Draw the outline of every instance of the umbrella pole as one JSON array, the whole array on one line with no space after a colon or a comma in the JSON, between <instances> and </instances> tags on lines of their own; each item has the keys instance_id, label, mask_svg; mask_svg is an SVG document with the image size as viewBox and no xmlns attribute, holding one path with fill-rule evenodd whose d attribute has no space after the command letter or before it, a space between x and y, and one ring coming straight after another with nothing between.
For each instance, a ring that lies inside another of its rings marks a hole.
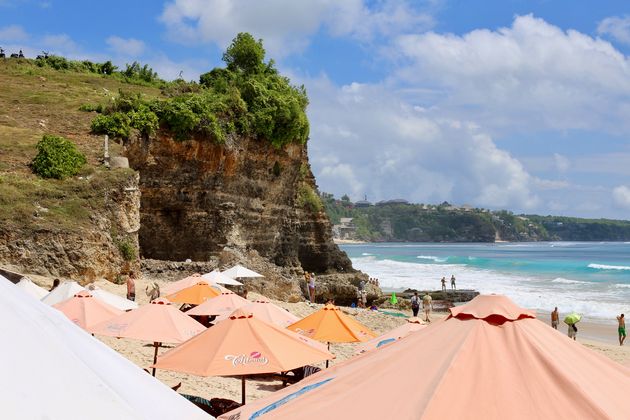
<instances>
[{"instance_id":1,"label":"umbrella pole","mask_svg":"<svg viewBox=\"0 0 630 420\"><path fill-rule=\"evenodd\" d=\"M330 367L329 366L329 360L326 360L326 368ZM328 350L330 350L330 342L328 342Z\"/></svg>"},{"instance_id":2,"label":"umbrella pole","mask_svg":"<svg viewBox=\"0 0 630 420\"><path fill-rule=\"evenodd\" d=\"M158 346L158 342L154 342L154 347L155 347L153 363L155 366L155 364L157 361ZM152 369L152 376L156 377L156 368L154 367Z\"/></svg>"},{"instance_id":3,"label":"umbrella pole","mask_svg":"<svg viewBox=\"0 0 630 420\"><path fill-rule=\"evenodd\" d=\"M242 405L245 405L245 399L246 401L245 395L246 391L245 376L243 376L241 377L242 381L241 387L242 389Z\"/></svg>"}]
</instances>

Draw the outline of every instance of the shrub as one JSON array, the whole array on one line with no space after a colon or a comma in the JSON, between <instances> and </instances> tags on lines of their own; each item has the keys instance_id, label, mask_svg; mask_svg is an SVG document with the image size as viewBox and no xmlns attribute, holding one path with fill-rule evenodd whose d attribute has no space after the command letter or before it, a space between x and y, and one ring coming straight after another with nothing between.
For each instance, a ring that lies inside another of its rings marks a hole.
<instances>
[{"instance_id":1,"label":"shrub","mask_svg":"<svg viewBox=\"0 0 630 420\"><path fill-rule=\"evenodd\" d=\"M91 112L102 113L103 111L103 105L101 104L93 105L95 104L83 104L79 107L79 111L87 112Z\"/></svg>"},{"instance_id":2,"label":"shrub","mask_svg":"<svg viewBox=\"0 0 630 420\"><path fill-rule=\"evenodd\" d=\"M134 261L136 258L136 250L134 244L129 240L120 240L117 245L122 257L126 261Z\"/></svg>"},{"instance_id":3,"label":"shrub","mask_svg":"<svg viewBox=\"0 0 630 420\"><path fill-rule=\"evenodd\" d=\"M141 105L138 110L131 113L131 117L130 126L140 131L141 135L148 136L154 134L157 129L159 124L159 120L156 114L152 111L145 105Z\"/></svg>"},{"instance_id":4,"label":"shrub","mask_svg":"<svg viewBox=\"0 0 630 420\"><path fill-rule=\"evenodd\" d=\"M92 120L91 129L92 133L97 134L106 134L111 137L116 138L128 139L131 132L131 119L127 114L119 112L115 112L108 115L98 115Z\"/></svg>"},{"instance_id":5,"label":"shrub","mask_svg":"<svg viewBox=\"0 0 630 420\"><path fill-rule=\"evenodd\" d=\"M298 187L297 205L302 208L310 211L315 213L321 211L323 207L323 204L320 198L317 194L312 187L307 184L303 184Z\"/></svg>"},{"instance_id":6,"label":"shrub","mask_svg":"<svg viewBox=\"0 0 630 420\"><path fill-rule=\"evenodd\" d=\"M81 169L86 162L85 156L77 150L74 144L68 140L62 137L51 135L44 135L37 145L38 152L31 165L34 172L40 176L46 178L51 178L62 179L66 177L76 175Z\"/></svg>"}]
</instances>

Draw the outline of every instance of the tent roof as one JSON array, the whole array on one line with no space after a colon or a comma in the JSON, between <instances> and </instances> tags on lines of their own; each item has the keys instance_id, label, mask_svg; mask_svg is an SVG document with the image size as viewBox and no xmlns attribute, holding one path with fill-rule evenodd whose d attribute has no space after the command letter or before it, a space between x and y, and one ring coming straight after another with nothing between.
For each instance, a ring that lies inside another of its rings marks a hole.
<instances>
[{"instance_id":1,"label":"tent roof","mask_svg":"<svg viewBox=\"0 0 630 420\"><path fill-rule=\"evenodd\" d=\"M42 288L26 277L24 277L15 285L20 288L26 292L31 296L39 300L41 299L49 293L46 289Z\"/></svg>"},{"instance_id":2,"label":"tent roof","mask_svg":"<svg viewBox=\"0 0 630 420\"><path fill-rule=\"evenodd\" d=\"M227 275L217 270L213 270L213 271L202 275L201 277L206 280L210 281L211 283L215 283L229 285L240 286L244 284Z\"/></svg>"},{"instance_id":3,"label":"tent roof","mask_svg":"<svg viewBox=\"0 0 630 420\"><path fill-rule=\"evenodd\" d=\"M224 271L221 273L232 278L249 278L264 277L264 276L241 265L236 265Z\"/></svg>"},{"instance_id":4,"label":"tent roof","mask_svg":"<svg viewBox=\"0 0 630 420\"><path fill-rule=\"evenodd\" d=\"M211 417L126 359L72 323L60 312L27 296L4 280L0 279L0 310L1 316L0 331L4 337L10 337L10 345L3 345L0 361L0 370L7 382L0 395L3 418L12 419L94 420L125 419L171 419L176 418L207 419Z\"/></svg>"},{"instance_id":5,"label":"tent roof","mask_svg":"<svg viewBox=\"0 0 630 420\"><path fill-rule=\"evenodd\" d=\"M452 312L467 315L462 318L452 315L377 351L367 352L309 377L294 385L225 415L240 413L241 418L249 418L254 413L269 412L274 419L296 418L319 419L332 413L337 417L368 418L421 418L425 420L451 418L522 419L626 418L630 410L630 400L626 395L630 385L630 370L572 340L536 319L523 315L529 312L515 306L506 312L505 297L484 297ZM386 404L357 404L356 401L378 401ZM504 317L516 315L518 319L511 321ZM496 314L504 319L488 318Z\"/></svg>"},{"instance_id":6,"label":"tent roof","mask_svg":"<svg viewBox=\"0 0 630 420\"><path fill-rule=\"evenodd\" d=\"M44 297L40 300L49 305L53 305L61 302L71 298L77 293L85 290L85 288L81 286L75 281L64 281L58 286Z\"/></svg>"}]
</instances>

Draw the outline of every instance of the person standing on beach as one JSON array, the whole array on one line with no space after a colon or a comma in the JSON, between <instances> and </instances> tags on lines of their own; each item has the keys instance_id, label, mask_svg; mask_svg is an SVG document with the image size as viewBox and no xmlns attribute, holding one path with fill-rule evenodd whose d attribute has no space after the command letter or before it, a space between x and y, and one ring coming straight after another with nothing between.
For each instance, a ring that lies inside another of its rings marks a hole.
<instances>
[{"instance_id":1,"label":"person standing on beach","mask_svg":"<svg viewBox=\"0 0 630 420\"><path fill-rule=\"evenodd\" d=\"M441 283L442 291L446 291L447 290L446 287L446 280L444 275L441 280Z\"/></svg>"},{"instance_id":2,"label":"person standing on beach","mask_svg":"<svg viewBox=\"0 0 630 420\"><path fill-rule=\"evenodd\" d=\"M617 316L618 324L618 329L620 347L621 345L622 347L626 337L625 322L625 318L623 313L619 316Z\"/></svg>"},{"instance_id":3,"label":"person standing on beach","mask_svg":"<svg viewBox=\"0 0 630 420\"><path fill-rule=\"evenodd\" d=\"M420 299L418 295L418 291L414 292L414 296L411 297L411 304L412 312L414 317L417 317L419 311L420 305Z\"/></svg>"},{"instance_id":4,"label":"person standing on beach","mask_svg":"<svg viewBox=\"0 0 630 420\"><path fill-rule=\"evenodd\" d=\"M127 284L127 299L131 301L135 301L135 274L132 270L129 275L127 281L126 286Z\"/></svg>"},{"instance_id":5,"label":"person standing on beach","mask_svg":"<svg viewBox=\"0 0 630 420\"><path fill-rule=\"evenodd\" d=\"M556 306L554 310L551 314L551 327L557 330L557 328L559 324L559 316L558 309Z\"/></svg>"},{"instance_id":6,"label":"person standing on beach","mask_svg":"<svg viewBox=\"0 0 630 420\"><path fill-rule=\"evenodd\" d=\"M311 272L309 275L309 280L308 285L310 302L315 304L315 274Z\"/></svg>"},{"instance_id":7,"label":"person standing on beach","mask_svg":"<svg viewBox=\"0 0 630 420\"><path fill-rule=\"evenodd\" d=\"M427 291L423 297L422 299L423 303L423 308L425 316L425 321L427 322L431 322L430 318L430 314L432 310L432 298L428 291Z\"/></svg>"},{"instance_id":8,"label":"person standing on beach","mask_svg":"<svg viewBox=\"0 0 630 420\"><path fill-rule=\"evenodd\" d=\"M578 332L576 325L574 324L568 324L568 337L574 339L572 340L576 340L577 330Z\"/></svg>"},{"instance_id":9,"label":"person standing on beach","mask_svg":"<svg viewBox=\"0 0 630 420\"><path fill-rule=\"evenodd\" d=\"M452 275L450 280L451 284L451 288L452 290L456 290L456 280L454 275Z\"/></svg>"}]
</instances>

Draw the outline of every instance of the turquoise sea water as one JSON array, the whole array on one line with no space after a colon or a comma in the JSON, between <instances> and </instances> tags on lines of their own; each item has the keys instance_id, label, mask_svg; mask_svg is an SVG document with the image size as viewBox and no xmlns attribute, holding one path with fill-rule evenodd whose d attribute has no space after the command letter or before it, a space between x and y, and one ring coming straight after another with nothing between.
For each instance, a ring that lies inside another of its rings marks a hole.
<instances>
[{"instance_id":1,"label":"turquoise sea water","mask_svg":"<svg viewBox=\"0 0 630 420\"><path fill-rule=\"evenodd\" d=\"M574 310L583 314L588 318L610 318L622 312L630 313L630 243L540 242L536 243L457 244L414 243L382 243L376 244L342 245L342 249L347 252L355 267L379 279L381 286L395 288L440 289L440 277L455 275L458 287L476 289L483 293L499 293L506 294L523 306L548 311L557 305L562 312Z\"/></svg>"}]
</instances>

